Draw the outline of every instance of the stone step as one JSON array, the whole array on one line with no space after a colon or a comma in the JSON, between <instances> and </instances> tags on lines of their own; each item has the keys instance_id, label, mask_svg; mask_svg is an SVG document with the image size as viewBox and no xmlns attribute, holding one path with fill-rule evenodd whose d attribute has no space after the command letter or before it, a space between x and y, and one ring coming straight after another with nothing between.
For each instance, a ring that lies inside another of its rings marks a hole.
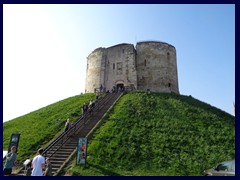
<instances>
[{"instance_id":1,"label":"stone step","mask_svg":"<svg viewBox=\"0 0 240 180\"><path fill-rule=\"evenodd\" d=\"M70 145L70 143L65 145L66 148L66 145L69 149L72 148L76 147L78 143L76 142L78 141L76 141L72 142Z\"/></svg>"},{"instance_id":2,"label":"stone step","mask_svg":"<svg viewBox=\"0 0 240 180\"><path fill-rule=\"evenodd\" d=\"M66 151L66 152L70 151L76 147L77 146L73 146L66 148L67 147L63 147L57 148L55 147L48 151L48 152L52 152L57 150L58 151Z\"/></svg>"},{"instance_id":3,"label":"stone step","mask_svg":"<svg viewBox=\"0 0 240 180\"><path fill-rule=\"evenodd\" d=\"M70 144L71 143L66 144L62 146L58 146L60 145L52 147L49 151L61 150L65 149L64 150L68 151L70 149L74 149L77 145L77 141L75 142L74 140L74 142Z\"/></svg>"},{"instance_id":4,"label":"stone step","mask_svg":"<svg viewBox=\"0 0 240 180\"><path fill-rule=\"evenodd\" d=\"M74 138L73 140L72 138L71 143L65 144L62 146L60 147L63 149L71 149L73 146L77 145L77 140L76 143ZM58 146L54 146L53 149L55 150L61 146L59 144Z\"/></svg>"},{"instance_id":5,"label":"stone step","mask_svg":"<svg viewBox=\"0 0 240 180\"><path fill-rule=\"evenodd\" d=\"M55 154L51 157L56 158L63 158L68 159L66 158L70 155L67 154L66 155L64 154Z\"/></svg>"},{"instance_id":6,"label":"stone step","mask_svg":"<svg viewBox=\"0 0 240 180\"><path fill-rule=\"evenodd\" d=\"M53 167L52 170L53 175L59 168L60 167Z\"/></svg>"},{"instance_id":7,"label":"stone step","mask_svg":"<svg viewBox=\"0 0 240 180\"><path fill-rule=\"evenodd\" d=\"M59 168L63 163L64 162L57 164L53 164L52 162L52 168Z\"/></svg>"},{"instance_id":8,"label":"stone step","mask_svg":"<svg viewBox=\"0 0 240 180\"><path fill-rule=\"evenodd\" d=\"M58 151L53 155L53 157L56 156L54 157L60 156L64 156L62 157L68 156L73 152L58 152Z\"/></svg>"},{"instance_id":9,"label":"stone step","mask_svg":"<svg viewBox=\"0 0 240 180\"><path fill-rule=\"evenodd\" d=\"M67 148L60 148L56 151L63 152L70 152L78 146L73 146L75 147ZM57 149L56 148L51 150L48 152L53 152Z\"/></svg>"},{"instance_id":10,"label":"stone step","mask_svg":"<svg viewBox=\"0 0 240 180\"><path fill-rule=\"evenodd\" d=\"M58 162L62 161L60 162L64 161L63 162L67 159L64 157L60 157L62 156L58 157L52 157L50 158L51 162L54 161L52 162L57 161L55 162L60 161Z\"/></svg>"},{"instance_id":11,"label":"stone step","mask_svg":"<svg viewBox=\"0 0 240 180\"><path fill-rule=\"evenodd\" d=\"M58 167L59 166L60 167L66 160L66 158L60 161L51 161L52 167Z\"/></svg>"},{"instance_id":12,"label":"stone step","mask_svg":"<svg viewBox=\"0 0 240 180\"><path fill-rule=\"evenodd\" d=\"M51 154L49 153L48 155L49 155L49 156L46 157L49 157L50 156L50 159L56 158L55 157L63 157L65 158L70 155L74 150L72 150L71 152L60 152L58 151L53 154ZM51 155L51 156L50 155Z\"/></svg>"},{"instance_id":13,"label":"stone step","mask_svg":"<svg viewBox=\"0 0 240 180\"><path fill-rule=\"evenodd\" d=\"M65 160L65 158L61 160L60 159L56 159L50 160L52 164L62 164Z\"/></svg>"},{"instance_id":14,"label":"stone step","mask_svg":"<svg viewBox=\"0 0 240 180\"><path fill-rule=\"evenodd\" d=\"M64 158L68 157L71 153L60 153L58 152L51 157L64 157Z\"/></svg>"}]
</instances>

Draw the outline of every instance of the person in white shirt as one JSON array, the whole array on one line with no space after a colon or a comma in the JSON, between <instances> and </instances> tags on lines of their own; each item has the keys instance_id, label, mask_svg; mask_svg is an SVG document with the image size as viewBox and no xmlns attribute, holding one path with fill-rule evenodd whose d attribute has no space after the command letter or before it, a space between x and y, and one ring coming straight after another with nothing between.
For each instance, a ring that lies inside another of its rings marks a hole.
<instances>
[{"instance_id":1,"label":"person in white shirt","mask_svg":"<svg viewBox=\"0 0 240 180\"><path fill-rule=\"evenodd\" d=\"M38 150L39 155L35 156L32 161L32 168L33 168L31 176L43 176L43 169L45 166L45 158L42 156L43 150L42 148Z\"/></svg>"}]
</instances>

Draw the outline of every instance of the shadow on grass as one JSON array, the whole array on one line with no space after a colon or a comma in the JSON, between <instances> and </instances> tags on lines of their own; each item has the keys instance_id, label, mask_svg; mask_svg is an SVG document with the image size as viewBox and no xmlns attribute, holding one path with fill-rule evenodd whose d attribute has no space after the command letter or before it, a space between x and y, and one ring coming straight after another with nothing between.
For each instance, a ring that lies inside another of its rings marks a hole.
<instances>
[{"instance_id":1,"label":"shadow on grass","mask_svg":"<svg viewBox=\"0 0 240 180\"><path fill-rule=\"evenodd\" d=\"M121 176L123 175L114 172L106 169L98 165L90 164L88 162L88 167L86 168L88 168L92 167L97 169L101 171L103 175L112 176Z\"/></svg>"}]
</instances>

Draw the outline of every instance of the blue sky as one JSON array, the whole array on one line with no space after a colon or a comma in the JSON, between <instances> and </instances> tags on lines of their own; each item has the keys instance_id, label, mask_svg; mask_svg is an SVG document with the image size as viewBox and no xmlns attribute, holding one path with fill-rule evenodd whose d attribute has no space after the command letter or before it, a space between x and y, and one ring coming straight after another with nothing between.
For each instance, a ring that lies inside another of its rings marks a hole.
<instances>
[{"instance_id":1,"label":"blue sky","mask_svg":"<svg viewBox=\"0 0 240 180\"><path fill-rule=\"evenodd\" d=\"M95 49L99 47L107 47L122 43L130 43L136 45L136 42L152 40L166 42L176 47L177 54L178 76L180 93L184 95L191 95L195 98L212 105L233 115L233 101L235 101L235 5L224 4L220 5L188 5L184 4L174 5L151 4L135 5L39 5L34 4L30 5L22 4L17 5L3 4L3 121L7 121L63 99L79 94L85 90L86 57Z\"/></svg>"}]
</instances>

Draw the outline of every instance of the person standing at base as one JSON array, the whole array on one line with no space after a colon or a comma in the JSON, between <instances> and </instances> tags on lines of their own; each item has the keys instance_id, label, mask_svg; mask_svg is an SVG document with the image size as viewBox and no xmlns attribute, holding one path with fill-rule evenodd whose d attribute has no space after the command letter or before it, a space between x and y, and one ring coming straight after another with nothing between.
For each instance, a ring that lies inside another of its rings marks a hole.
<instances>
[{"instance_id":1,"label":"person standing at base","mask_svg":"<svg viewBox=\"0 0 240 180\"><path fill-rule=\"evenodd\" d=\"M17 155L16 152L16 146L12 146L11 148L11 152L9 152L6 156L6 161L4 167L4 175L11 175L12 171L12 169L16 160Z\"/></svg>"},{"instance_id":2,"label":"person standing at base","mask_svg":"<svg viewBox=\"0 0 240 180\"><path fill-rule=\"evenodd\" d=\"M49 158L47 158L46 161L46 169L44 173L44 176L52 176L52 165Z\"/></svg>"},{"instance_id":3,"label":"person standing at base","mask_svg":"<svg viewBox=\"0 0 240 180\"><path fill-rule=\"evenodd\" d=\"M45 166L45 158L42 156L43 150L41 147L38 151L39 155L35 156L32 161L32 168L33 168L31 176L43 176L43 169Z\"/></svg>"}]
</instances>

